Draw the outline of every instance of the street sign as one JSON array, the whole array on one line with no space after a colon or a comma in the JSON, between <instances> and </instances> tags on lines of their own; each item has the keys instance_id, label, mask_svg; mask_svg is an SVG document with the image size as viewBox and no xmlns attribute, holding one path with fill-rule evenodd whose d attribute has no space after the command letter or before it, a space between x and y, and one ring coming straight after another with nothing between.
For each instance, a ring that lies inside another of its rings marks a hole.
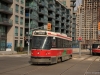
<instances>
[{"instance_id":1,"label":"street sign","mask_svg":"<svg viewBox=\"0 0 100 75\"><path fill-rule=\"evenodd\" d=\"M44 25L44 29L47 29L47 25Z\"/></svg>"},{"instance_id":2,"label":"street sign","mask_svg":"<svg viewBox=\"0 0 100 75\"><path fill-rule=\"evenodd\" d=\"M82 37L78 37L78 41L82 41Z\"/></svg>"}]
</instances>

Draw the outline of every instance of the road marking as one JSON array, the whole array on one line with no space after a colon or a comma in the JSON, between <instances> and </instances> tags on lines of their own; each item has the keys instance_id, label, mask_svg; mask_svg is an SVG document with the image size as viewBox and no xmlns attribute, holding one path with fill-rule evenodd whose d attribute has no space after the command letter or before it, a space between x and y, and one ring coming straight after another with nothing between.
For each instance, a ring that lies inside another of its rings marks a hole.
<instances>
[{"instance_id":1,"label":"road marking","mask_svg":"<svg viewBox=\"0 0 100 75\"><path fill-rule=\"evenodd\" d=\"M94 59L87 59L88 61L92 61Z\"/></svg>"},{"instance_id":2,"label":"road marking","mask_svg":"<svg viewBox=\"0 0 100 75\"><path fill-rule=\"evenodd\" d=\"M71 59L76 59L81 60L86 58L73 58Z\"/></svg>"},{"instance_id":3,"label":"road marking","mask_svg":"<svg viewBox=\"0 0 100 75\"><path fill-rule=\"evenodd\" d=\"M96 61L100 61L100 59L96 59Z\"/></svg>"}]
</instances>

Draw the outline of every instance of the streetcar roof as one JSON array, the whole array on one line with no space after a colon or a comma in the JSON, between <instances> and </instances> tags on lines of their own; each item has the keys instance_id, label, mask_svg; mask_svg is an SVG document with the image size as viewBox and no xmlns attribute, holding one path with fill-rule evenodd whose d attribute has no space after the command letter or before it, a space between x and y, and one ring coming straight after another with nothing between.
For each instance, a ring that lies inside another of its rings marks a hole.
<instances>
[{"instance_id":1,"label":"streetcar roof","mask_svg":"<svg viewBox=\"0 0 100 75\"><path fill-rule=\"evenodd\" d=\"M35 30L37 31L33 31L32 35L35 36L47 36L56 37L64 39L71 40L72 42L72 38L67 36L66 34L55 32L42 30ZM41 33L37 35L36 33ZM44 32L44 33L43 34L43 32Z\"/></svg>"}]
</instances>

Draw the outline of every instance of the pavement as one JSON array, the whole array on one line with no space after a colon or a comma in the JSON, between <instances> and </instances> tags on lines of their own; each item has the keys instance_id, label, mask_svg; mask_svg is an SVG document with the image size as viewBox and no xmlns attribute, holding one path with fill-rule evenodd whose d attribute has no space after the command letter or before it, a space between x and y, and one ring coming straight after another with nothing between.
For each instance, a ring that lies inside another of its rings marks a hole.
<instances>
[{"instance_id":1,"label":"pavement","mask_svg":"<svg viewBox=\"0 0 100 75\"><path fill-rule=\"evenodd\" d=\"M25 54L5 54L7 55L4 54L2 55L0 55L0 57L29 57L31 55Z\"/></svg>"}]
</instances>

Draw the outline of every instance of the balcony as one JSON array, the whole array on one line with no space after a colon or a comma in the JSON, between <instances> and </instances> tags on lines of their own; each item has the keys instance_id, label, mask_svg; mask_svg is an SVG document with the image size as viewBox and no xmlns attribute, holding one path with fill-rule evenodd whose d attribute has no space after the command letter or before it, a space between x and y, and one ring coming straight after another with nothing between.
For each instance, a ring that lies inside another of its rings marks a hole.
<instances>
[{"instance_id":1,"label":"balcony","mask_svg":"<svg viewBox=\"0 0 100 75\"><path fill-rule=\"evenodd\" d=\"M65 26L61 26L61 29L65 29Z\"/></svg>"},{"instance_id":2,"label":"balcony","mask_svg":"<svg viewBox=\"0 0 100 75\"><path fill-rule=\"evenodd\" d=\"M62 13L62 17L66 17L66 14Z\"/></svg>"},{"instance_id":3,"label":"balcony","mask_svg":"<svg viewBox=\"0 0 100 75\"><path fill-rule=\"evenodd\" d=\"M29 10L29 9L37 11L38 9L38 7L34 5L31 5L28 3L25 4L25 9Z\"/></svg>"},{"instance_id":4,"label":"balcony","mask_svg":"<svg viewBox=\"0 0 100 75\"><path fill-rule=\"evenodd\" d=\"M13 24L12 20L5 18L0 18L0 25L10 26L14 25Z\"/></svg>"},{"instance_id":5,"label":"balcony","mask_svg":"<svg viewBox=\"0 0 100 75\"><path fill-rule=\"evenodd\" d=\"M64 20L62 20L62 23L66 23L66 21Z\"/></svg>"},{"instance_id":6,"label":"balcony","mask_svg":"<svg viewBox=\"0 0 100 75\"><path fill-rule=\"evenodd\" d=\"M70 0L70 2L76 2L76 0Z\"/></svg>"},{"instance_id":7,"label":"balcony","mask_svg":"<svg viewBox=\"0 0 100 75\"><path fill-rule=\"evenodd\" d=\"M70 4L70 7L75 7L76 5L77 4L72 4L74 3Z\"/></svg>"},{"instance_id":8,"label":"balcony","mask_svg":"<svg viewBox=\"0 0 100 75\"><path fill-rule=\"evenodd\" d=\"M66 26L69 27L70 23L66 23Z\"/></svg>"},{"instance_id":9,"label":"balcony","mask_svg":"<svg viewBox=\"0 0 100 75\"><path fill-rule=\"evenodd\" d=\"M0 12L2 13L9 14L13 14L12 8L2 5L0 7Z\"/></svg>"},{"instance_id":10,"label":"balcony","mask_svg":"<svg viewBox=\"0 0 100 75\"><path fill-rule=\"evenodd\" d=\"M39 4L40 5L44 6L45 4L45 2L44 1L40 1Z\"/></svg>"},{"instance_id":11,"label":"balcony","mask_svg":"<svg viewBox=\"0 0 100 75\"><path fill-rule=\"evenodd\" d=\"M11 4L13 3L13 0L1 0L1 1Z\"/></svg>"},{"instance_id":12,"label":"balcony","mask_svg":"<svg viewBox=\"0 0 100 75\"><path fill-rule=\"evenodd\" d=\"M61 19L58 17L56 17L56 20L60 21Z\"/></svg>"},{"instance_id":13,"label":"balcony","mask_svg":"<svg viewBox=\"0 0 100 75\"><path fill-rule=\"evenodd\" d=\"M60 5L56 5L55 6L57 9L61 9L61 6Z\"/></svg>"},{"instance_id":14,"label":"balcony","mask_svg":"<svg viewBox=\"0 0 100 75\"><path fill-rule=\"evenodd\" d=\"M76 24L76 21L73 21L74 24Z\"/></svg>"},{"instance_id":15,"label":"balcony","mask_svg":"<svg viewBox=\"0 0 100 75\"><path fill-rule=\"evenodd\" d=\"M68 31L72 30L70 28L66 28L67 32Z\"/></svg>"},{"instance_id":16,"label":"balcony","mask_svg":"<svg viewBox=\"0 0 100 75\"><path fill-rule=\"evenodd\" d=\"M35 15L33 15L33 19L37 21L38 21L38 19L39 17Z\"/></svg>"},{"instance_id":17,"label":"balcony","mask_svg":"<svg viewBox=\"0 0 100 75\"><path fill-rule=\"evenodd\" d=\"M55 24L55 27L59 27L61 25L59 24Z\"/></svg>"},{"instance_id":18,"label":"balcony","mask_svg":"<svg viewBox=\"0 0 100 75\"><path fill-rule=\"evenodd\" d=\"M50 6L49 5L48 10L55 11L55 7L54 6Z\"/></svg>"},{"instance_id":19,"label":"balcony","mask_svg":"<svg viewBox=\"0 0 100 75\"><path fill-rule=\"evenodd\" d=\"M44 18L39 18L39 22L45 23L44 22Z\"/></svg>"},{"instance_id":20,"label":"balcony","mask_svg":"<svg viewBox=\"0 0 100 75\"><path fill-rule=\"evenodd\" d=\"M39 12L40 13L44 14L44 9L40 9Z\"/></svg>"},{"instance_id":21,"label":"balcony","mask_svg":"<svg viewBox=\"0 0 100 75\"><path fill-rule=\"evenodd\" d=\"M55 25L55 22L53 21L49 21L49 23L52 23L50 24Z\"/></svg>"},{"instance_id":22,"label":"balcony","mask_svg":"<svg viewBox=\"0 0 100 75\"><path fill-rule=\"evenodd\" d=\"M51 4L55 4L55 1L53 0L52 1L48 0L50 1L47 3Z\"/></svg>"},{"instance_id":23,"label":"balcony","mask_svg":"<svg viewBox=\"0 0 100 75\"><path fill-rule=\"evenodd\" d=\"M54 18L56 17L52 14L48 14L48 17L53 18Z\"/></svg>"},{"instance_id":24,"label":"balcony","mask_svg":"<svg viewBox=\"0 0 100 75\"><path fill-rule=\"evenodd\" d=\"M61 12L60 11L56 11L56 14L61 14Z\"/></svg>"},{"instance_id":25,"label":"balcony","mask_svg":"<svg viewBox=\"0 0 100 75\"><path fill-rule=\"evenodd\" d=\"M73 15L73 19L76 19L76 15Z\"/></svg>"}]
</instances>

